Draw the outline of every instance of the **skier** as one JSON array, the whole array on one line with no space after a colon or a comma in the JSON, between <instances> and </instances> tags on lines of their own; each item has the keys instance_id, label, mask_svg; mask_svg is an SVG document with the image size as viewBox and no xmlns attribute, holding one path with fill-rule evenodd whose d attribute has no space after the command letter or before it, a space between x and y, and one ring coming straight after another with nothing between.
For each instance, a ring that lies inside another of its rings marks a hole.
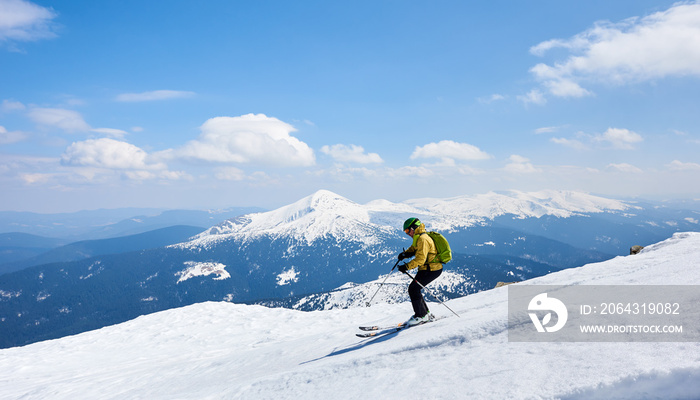
<instances>
[{"instance_id":1,"label":"skier","mask_svg":"<svg viewBox=\"0 0 700 400\"><path fill-rule=\"evenodd\" d=\"M442 272L442 264L438 262L436 246L433 240L427 233L424 225L416 218L409 218L403 223L404 232L413 239L412 245L406 250L402 252L398 255L398 259L402 260L413 257L413 260L398 266L399 271L404 273L408 270L418 268L418 271L408 288L408 291L414 311L414 315L408 321L409 326L428 322L435 318L429 310L423 298L421 291L422 287L427 285L434 280L439 277Z\"/></svg>"}]
</instances>

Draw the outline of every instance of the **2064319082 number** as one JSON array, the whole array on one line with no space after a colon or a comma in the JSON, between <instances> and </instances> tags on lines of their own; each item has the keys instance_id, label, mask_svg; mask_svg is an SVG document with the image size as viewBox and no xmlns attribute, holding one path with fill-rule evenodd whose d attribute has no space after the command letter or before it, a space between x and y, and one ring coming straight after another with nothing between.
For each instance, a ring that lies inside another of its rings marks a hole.
<instances>
[{"instance_id":1,"label":"2064319082 number","mask_svg":"<svg viewBox=\"0 0 700 400\"><path fill-rule=\"evenodd\" d=\"M659 302L657 303L600 303L600 314L612 315L619 314L625 314L636 315L640 314L649 315L680 315L680 303L665 303Z\"/></svg>"}]
</instances>

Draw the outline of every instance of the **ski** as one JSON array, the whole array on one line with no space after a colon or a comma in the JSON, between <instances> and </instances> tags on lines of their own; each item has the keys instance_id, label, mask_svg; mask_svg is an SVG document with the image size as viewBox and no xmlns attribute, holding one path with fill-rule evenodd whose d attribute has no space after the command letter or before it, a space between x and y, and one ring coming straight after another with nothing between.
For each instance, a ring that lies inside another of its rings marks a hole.
<instances>
[{"instance_id":1,"label":"ski","mask_svg":"<svg viewBox=\"0 0 700 400\"><path fill-rule=\"evenodd\" d=\"M436 317L431 320L419 324L413 325L408 325L407 321L403 322L393 325L381 327L382 326L360 326L359 329L365 331L355 335L362 338L368 338L397 332L399 331L413 326L413 327L422 325L439 320L446 317L440 317Z\"/></svg>"},{"instance_id":2,"label":"ski","mask_svg":"<svg viewBox=\"0 0 700 400\"><path fill-rule=\"evenodd\" d=\"M401 328L407 325L407 321L405 321L400 323L392 325L381 327L383 326L360 326L359 329L365 331L374 331L385 330Z\"/></svg>"},{"instance_id":3,"label":"ski","mask_svg":"<svg viewBox=\"0 0 700 400\"><path fill-rule=\"evenodd\" d=\"M356 333L356 336L363 338L375 337L397 332L410 326L404 324L404 325L388 328L366 331L360 333Z\"/></svg>"}]
</instances>

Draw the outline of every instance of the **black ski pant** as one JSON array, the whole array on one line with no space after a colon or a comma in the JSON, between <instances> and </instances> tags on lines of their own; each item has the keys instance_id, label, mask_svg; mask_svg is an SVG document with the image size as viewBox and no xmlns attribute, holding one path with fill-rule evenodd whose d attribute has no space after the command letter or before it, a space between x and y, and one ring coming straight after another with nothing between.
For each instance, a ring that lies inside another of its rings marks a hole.
<instances>
[{"instance_id":1,"label":"black ski pant","mask_svg":"<svg viewBox=\"0 0 700 400\"><path fill-rule=\"evenodd\" d=\"M421 285L426 286L431 282L440 276L442 272L442 268L434 271L423 270L419 270L415 276L414 280L411 283L408 288L409 297L410 297L414 312L415 317L424 317L429 311L421 292L422 288L418 283L423 284Z\"/></svg>"}]
</instances>

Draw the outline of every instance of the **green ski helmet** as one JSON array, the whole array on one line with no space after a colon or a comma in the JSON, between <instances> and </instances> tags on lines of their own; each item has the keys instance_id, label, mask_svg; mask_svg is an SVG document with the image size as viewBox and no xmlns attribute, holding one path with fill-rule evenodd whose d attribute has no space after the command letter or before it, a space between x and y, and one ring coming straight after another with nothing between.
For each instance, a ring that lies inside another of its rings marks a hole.
<instances>
[{"instance_id":1,"label":"green ski helmet","mask_svg":"<svg viewBox=\"0 0 700 400\"><path fill-rule=\"evenodd\" d=\"M421 225L421 221L417 218L413 218L413 217L408 219L404 222L403 227L404 231L406 231L410 229L414 229Z\"/></svg>"}]
</instances>

